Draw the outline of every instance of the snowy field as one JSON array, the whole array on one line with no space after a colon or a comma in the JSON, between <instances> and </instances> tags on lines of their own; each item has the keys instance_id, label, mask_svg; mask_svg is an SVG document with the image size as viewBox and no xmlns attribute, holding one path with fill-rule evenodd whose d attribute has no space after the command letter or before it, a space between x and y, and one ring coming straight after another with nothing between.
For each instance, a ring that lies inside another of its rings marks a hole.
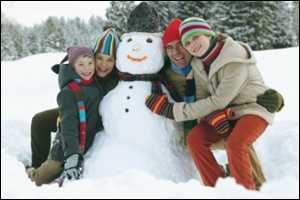
<instances>
[{"instance_id":1,"label":"snowy field","mask_svg":"<svg viewBox=\"0 0 300 200\"><path fill-rule=\"evenodd\" d=\"M65 182L63 187L59 188L55 185L48 185L37 188L26 176L23 165L20 161L29 160L31 156L30 147L30 124L32 116L37 112L56 107L56 95L58 91L57 77L49 68L64 57L64 53L40 54L12 62L1 62L1 198L136 198L238 198L299 198L299 47L286 49L255 52L259 67L267 84L282 93L285 99L285 107L276 117L275 122L257 142L255 146L262 163L267 180L266 184L262 187L260 192L251 192L236 184L232 178L220 179L215 188L204 187L200 180L195 179L180 183L157 179L141 171L131 170L113 177L103 178L87 178L72 182ZM218 160L224 162L226 158L224 152L216 152Z\"/></svg>"}]
</instances>

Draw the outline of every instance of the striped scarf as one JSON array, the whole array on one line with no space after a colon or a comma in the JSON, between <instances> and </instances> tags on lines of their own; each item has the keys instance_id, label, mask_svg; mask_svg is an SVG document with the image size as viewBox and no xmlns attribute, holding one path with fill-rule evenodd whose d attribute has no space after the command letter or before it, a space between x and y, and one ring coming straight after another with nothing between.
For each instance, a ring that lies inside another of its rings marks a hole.
<instances>
[{"instance_id":1,"label":"striped scarf","mask_svg":"<svg viewBox=\"0 0 300 200\"><path fill-rule=\"evenodd\" d=\"M177 101L181 98L180 97L176 91L174 85L168 81L167 80L162 74L146 74L136 75L128 73L118 72L119 79L123 81L150 81L152 84L151 89L151 93L154 94L163 94L162 87L163 84L167 89L174 100Z\"/></svg>"},{"instance_id":2,"label":"striped scarf","mask_svg":"<svg viewBox=\"0 0 300 200\"><path fill-rule=\"evenodd\" d=\"M219 39L215 37L211 39L211 43L210 46L204 55L200 57L197 57L203 62L205 70L206 71L208 75L209 73L211 64L214 62L220 53L224 45L224 42L220 41L217 40Z\"/></svg>"},{"instance_id":3,"label":"striped scarf","mask_svg":"<svg viewBox=\"0 0 300 200\"><path fill-rule=\"evenodd\" d=\"M71 82L68 85L71 90L75 95L77 103L79 118L80 123L79 127L80 131L79 137L80 141L79 143L80 147L80 151L83 153L85 149L86 141L86 129L87 125L86 110L87 109L86 106L84 94L80 88L80 85L88 85L92 84L93 80L93 78L92 78L89 80L75 79Z\"/></svg>"}]
</instances>

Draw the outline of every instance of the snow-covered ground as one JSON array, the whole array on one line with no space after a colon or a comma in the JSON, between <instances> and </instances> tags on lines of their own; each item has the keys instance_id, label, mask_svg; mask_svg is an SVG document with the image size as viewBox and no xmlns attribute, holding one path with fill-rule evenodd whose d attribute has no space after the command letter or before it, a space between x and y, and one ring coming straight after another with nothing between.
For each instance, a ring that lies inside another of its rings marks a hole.
<instances>
[{"instance_id":1,"label":"snow-covered ground","mask_svg":"<svg viewBox=\"0 0 300 200\"><path fill-rule=\"evenodd\" d=\"M1 62L1 198L299 198L299 47L286 49L255 52L258 60L258 64L266 83L271 87L277 89L285 97L285 107L276 117L275 123L267 129L266 133L258 140L255 146L262 163L268 182L262 187L260 192L251 192L235 184L234 180L230 178L220 180L215 188L204 187L199 180L194 179L187 182L179 183L157 179L141 171L132 170L112 177L104 178L88 178L72 182L65 182L63 187L59 188L55 185L47 185L37 188L25 175L23 164L19 161L30 160L30 124L32 116L36 113L47 109L56 107L56 95L58 91L57 77L49 68L64 57L64 53L40 54L12 62ZM216 152L218 160L222 161L226 160L224 152Z\"/></svg>"}]
</instances>

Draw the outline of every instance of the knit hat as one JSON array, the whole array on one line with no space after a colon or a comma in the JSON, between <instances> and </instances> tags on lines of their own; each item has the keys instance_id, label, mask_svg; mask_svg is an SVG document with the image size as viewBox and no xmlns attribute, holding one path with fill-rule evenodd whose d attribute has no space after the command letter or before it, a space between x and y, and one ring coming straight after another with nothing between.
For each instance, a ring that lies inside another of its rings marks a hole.
<instances>
[{"instance_id":1,"label":"knit hat","mask_svg":"<svg viewBox=\"0 0 300 200\"><path fill-rule=\"evenodd\" d=\"M115 57L116 55L116 51L119 41L118 37L114 29L109 28L99 36L97 37L96 42L93 49L94 54L100 53L106 55Z\"/></svg>"},{"instance_id":2,"label":"knit hat","mask_svg":"<svg viewBox=\"0 0 300 200\"><path fill-rule=\"evenodd\" d=\"M159 24L160 22L159 17L155 9L145 2L142 2L132 11L128 19L127 26L127 32L140 32L155 33L160 32L159 29Z\"/></svg>"},{"instance_id":3,"label":"knit hat","mask_svg":"<svg viewBox=\"0 0 300 200\"><path fill-rule=\"evenodd\" d=\"M77 58L81 56L88 56L92 57L94 56L92 50L92 49L82 46L74 46L67 48L67 54L62 60L60 63L53 66L51 68L54 73L58 74L59 72L60 65L61 63L62 64L68 60L69 64L73 66Z\"/></svg>"},{"instance_id":4,"label":"knit hat","mask_svg":"<svg viewBox=\"0 0 300 200\"><path fill-rule=\"evenodd\" d=\"M175 41L180 40L180 36L179 27L182 21L179 19L173 19L169 24L165 30L162 38L164 47L165 49L169 43Z\"/></svg>"},{"instance_id":5,"label":"knit hat","mask_svg":"<svg viewBox=\"0 0 300 200\"><path fill-rule=\"evenodd\" d=\"M195 17L190 17L192 18L188 18L182 22L179 28L180 33L181 37L182 44L185 45L188 40L192 37L196 35L202 34L208 36L215 36L216 34L211 28L211 26L203 19Z\"/></svg>"},{"instance_id":6,"label":"knit hat","mask_svg":"<svg viewBox=\"0 0 300 200\"><path fill-rule=\"evenodd\" d=\"M83 46L72 46L67 49L68 59L70 65L74 65L75 62L78 57L83 56L88 56L93 57L93 53L91 49Z\"/></svg>"}]
</instances>

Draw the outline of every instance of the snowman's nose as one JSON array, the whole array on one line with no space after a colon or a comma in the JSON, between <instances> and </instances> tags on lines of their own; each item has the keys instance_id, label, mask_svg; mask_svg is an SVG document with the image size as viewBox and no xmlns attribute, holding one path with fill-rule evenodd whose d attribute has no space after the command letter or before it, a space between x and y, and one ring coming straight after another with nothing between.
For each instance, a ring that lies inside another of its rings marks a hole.
<instances>
[{"instance_id":1,"label":"snowman's nose","mask_svg":"<svg viewBox=\"0 0 300 200\"><path fill-rule=\"evenodd\" d=\"M132 49L135 53L136 52L141 50L140 45L136 45L135 46L134 45Z\"/></svg>"}]
</instances>

